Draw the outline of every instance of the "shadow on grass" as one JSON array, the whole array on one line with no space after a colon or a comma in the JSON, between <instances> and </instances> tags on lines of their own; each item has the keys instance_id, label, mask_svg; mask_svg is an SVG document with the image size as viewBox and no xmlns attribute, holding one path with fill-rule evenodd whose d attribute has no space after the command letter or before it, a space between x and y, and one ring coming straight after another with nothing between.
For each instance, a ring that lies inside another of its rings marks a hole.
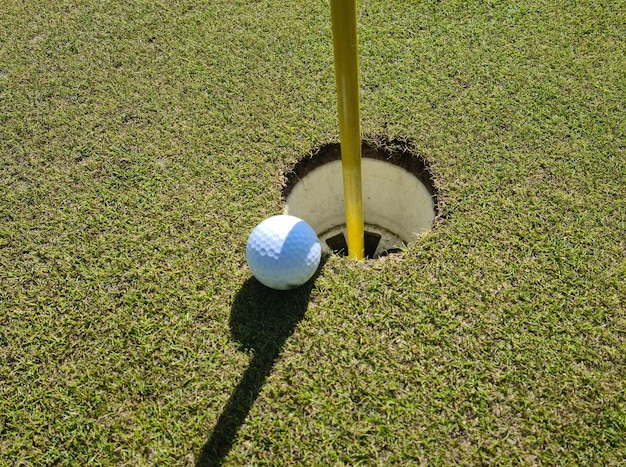
<instances>
[{"instance_id":1,"label":"shadow on grass","mask_svg":"<svg viewBox=\"0 0 626 467\"><path fill-rule=\"evenodd\" d=\"M239 429L245 421L251 407L257 398L278 357L288 337L292 335L297 325L304 317L313 285L322 267L322 263L314 277L301 287L288 291L275 291L264 286L253 278L249 279L238 292L231 310L230 323L231 335L243 348L254 352L251 362L234 390L213 429L211 437L203 447L197 459L196 467L219 466L230 451Z\"/></svg>"}]
</instances>

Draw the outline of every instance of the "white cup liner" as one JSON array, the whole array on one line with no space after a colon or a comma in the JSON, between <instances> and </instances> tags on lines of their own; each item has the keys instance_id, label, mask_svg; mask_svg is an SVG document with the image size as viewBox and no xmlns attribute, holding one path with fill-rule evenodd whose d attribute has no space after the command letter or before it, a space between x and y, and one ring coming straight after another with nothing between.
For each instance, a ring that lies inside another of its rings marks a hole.
<instances>
[{"instance_id":1,"label":"white cup liner","mask_svg":"<svg viewBox=\"0 0 626 467\"><path fill-rule=\"evenodd\" d=\"M392 159L365 157L372 152L372 148L366 145L363 152L362 170L363 207L364 211L366 254L373 259L401 248L414 241L431 228L436 216L436 207L432 189L423 182L424 174L415 175L406 168L395 163ZM345 210L342 177L341 160L332 160L316 166L297 178L286 195L284 213L302 218L316 231L324 252L339 251L345 243Z\"/></svg>"}]
</instances>

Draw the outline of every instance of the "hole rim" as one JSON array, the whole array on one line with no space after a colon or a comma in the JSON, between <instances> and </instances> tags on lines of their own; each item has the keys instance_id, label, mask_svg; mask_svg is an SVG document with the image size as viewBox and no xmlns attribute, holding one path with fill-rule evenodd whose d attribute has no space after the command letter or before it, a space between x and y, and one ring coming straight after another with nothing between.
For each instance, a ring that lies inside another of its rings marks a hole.
<instances>
[{"instance_id":1,"label":"hole rim","mask_svg":"<svg viewBox=\"0 0 626 467\"><path fill-rule=\"evenodd\" d=\"M426 189L429 194L433 204L434 219L427 231L431 231L440 221L442 217L440 198L440 191L436 183L437 178L431 167L428 157L417 150L410 139L369 136L361 140L362 157L382 161L403 169L417 179ZM341 150L339 142L329 142L316 147L304 157L294 163L283 175L281 194L283 210L287 209L287 199L298 183L314 170L326 164L341 160ZM364 227L364 237L369 234L368 228L385 231L400 240L399 244L383 250L370 252L366 247L365 260L374 260L391 255L397 255L405 251L407 246L415 241L407 242L399 235L385 227L370 225L366 223ZM336 226L319 234L321 242L327 245L328 249L324 253L340 256L347 256L347 241L344 251L337 251L326 243L328 232L337 232L341 229L345 230L345 224ZM377 232L372 234L378 237L377 247L381 240ZM337 233L335 237L341 234Z\"/></svg>"},{"instance_id":2,"label":"hole rim","mask_svg":"<svg viewBox=\"0 0 626 467\"><path fill-rule=\"evenodd\" d=\"M411 139L370 137L366 137L361 141L362 157L383 161L402 168L417 178L426 188L430 194L434 204L435 218L440 217L439 190L435 182L436 178L431 168L431 164L426 156L418 151L412 144ZM291 168L284 173L281 194L282 203L285 205L287 198L296 185L311 172L317 168L334 161L341 160L340 142L329 142L316 147L306 156L297 161Z\"/></svg>"}]
</instances>

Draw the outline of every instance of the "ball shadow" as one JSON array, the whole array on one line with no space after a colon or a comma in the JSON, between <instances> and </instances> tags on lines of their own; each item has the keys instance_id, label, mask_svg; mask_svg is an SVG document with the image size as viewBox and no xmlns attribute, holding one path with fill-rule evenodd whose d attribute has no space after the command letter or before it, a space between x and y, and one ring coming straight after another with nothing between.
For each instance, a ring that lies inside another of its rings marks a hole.
<instances>
[{"instance_id":1,"label":"ball shadow","mask_svg":"<svg viewBox=\"0 0 626 467\"><path fill-rule=\"evenodd\" d=\"M313 278L297 289L285 291L276 291L266 287L253 278L247 280L237 294L232 306L229 324L232 338L245 350L253 352L253 356L240 381L232 393L212 431L211 436L200 451L195 467L216 466L221 465L231 448L238 432L276 362L286 341L293 333L299 322L304 318L308 305L311 291L326 259L322 258L321 264Z\"/></svg>"}]
</instances>

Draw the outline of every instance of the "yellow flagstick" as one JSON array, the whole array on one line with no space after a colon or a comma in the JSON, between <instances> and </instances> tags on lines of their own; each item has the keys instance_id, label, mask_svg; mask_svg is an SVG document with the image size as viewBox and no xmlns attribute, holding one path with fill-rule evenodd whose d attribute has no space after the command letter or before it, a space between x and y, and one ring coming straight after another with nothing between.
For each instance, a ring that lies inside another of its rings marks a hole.
<instances>
[{"instance_id":1,"label":"yellow flagstick","mask_svg":"<svg viewBox=\"0 0 626 467\"><path fill-rule=\"evenodd\" d=\"M331 11L338 107L341 152L345 203L348 252L349 257L362 260L364 256L364 228L362 190L361 147L359 98L359 76L357 43L356 0L331 0Z\"/></svg>"}]
</instances>

